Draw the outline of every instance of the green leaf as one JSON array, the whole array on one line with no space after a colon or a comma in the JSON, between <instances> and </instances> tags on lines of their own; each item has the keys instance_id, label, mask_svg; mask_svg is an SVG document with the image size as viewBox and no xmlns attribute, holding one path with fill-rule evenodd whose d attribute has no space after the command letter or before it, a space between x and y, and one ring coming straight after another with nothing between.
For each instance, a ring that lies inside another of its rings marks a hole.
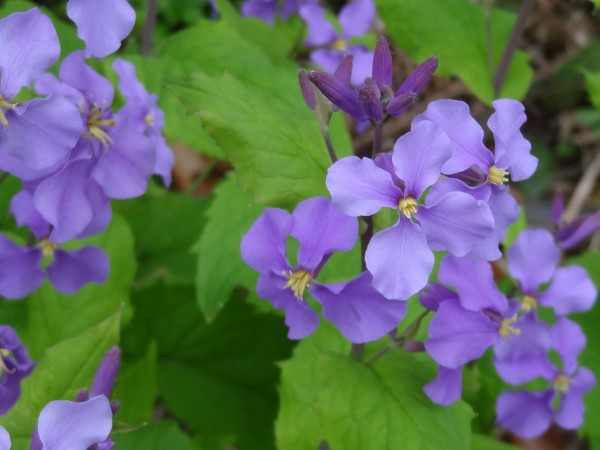
<instances>
[{"instance_id":1,"label":"green leaf","mask_svg":"<svg viewBox=\"0 0 600 450\"><path fill-rule=\"evenodd\" d=\"M585 76L586 86L589 94L590 100L595 109L600 111L600 72L595 72L585 71L584 74Z\"/></svg>"},{"instance_id":2,"label":"green leaf","mask_svg":"<svg viewBox=\"0 0 600 450\"><path fill-rule=\"evenodd\" d=\"M380 15L386 21L386 30L399 46L418 62L435 55L440 59L439 75L456 75L461 78L474 94L487 103L494 101L493 75L498 65L515 20L514 14L494 8L491 12L491 30L493 71L489 64L485 13L482 6L465 0L376 0ZM517 50L510 65L499 97L521 99L526 94L532 79L533 70L529 67L527 54Z\"/></svg>"},{"instance_id":3,"label":"green leaf","mask_svg":"<svg viewBox=\"0 0 600 450\"><path fill-rule=\"evenodd\" d=\"M301 342L296 349L292 359L282 363L282 379L280 388L281 408L276 424L277 447L287 450L317 448L325 440L331 449L369 448L386 449L402 448L428 450L450 449L463 450L470 447L470 423L473 413L462 400L451 407L441 407L433 404L423 393L423 386L435 376L435 365L431 361L398 350L383 357L370 366L348 356L349 346L332 327L322 323L317 333Z\"/></svg>"},{"instance_id":4,"label":"green leaf","mask_svg":"<svg viewBox=\"0 0 600 450\"><path fill-rule=\"evenodd\" d=\"M471 450L516 450L517 447L504 443L499 442L489 437L476 434L471 435Z\"/></svg>"},{"instance_id":5,"label":"green leaf","mask_svg":"<svg viewBox=\"0 0 600 450\"><path fill-rule=\"evenodd\" d=\"M514 242L519 234L527 228L527 220L524 207L519 208L520 211L518 219L514 223L510 224L507 230L506 235L502 242L502 244L508 249Z\"/></svg>"},{"instance_id":6,"label":"green leaf","mask_svg":"<svg viewBox=\"0 0 600 450\"><path fill-rule=\"evenodd\" d=\"M256 283L258 274L241 260L240 246L242 237L249 229L261 213L263 208L252 204L252 198L237 186L235 177L231 176L218 185L214 192L214 199L206 214L206 224L200 238L194 247L194 251L198 256L196 283L196 291L198 303L207 320L212 321L229 299L235 287L242 286L252 291Z\"/></svg>"},{"instance_id":7,"label":"green leaf","mask_svg":"<svg viewBox=\"0 0 600 450\"><path fill-rule=\"evenodd\" d=\"M160 421L129 432L112 433L112 437L115 443L115 447L121 450L163 450L167 449L180 450L197 450L190 439L178 426L176 422L172 421Z\"/></svg>"},{"instance_id":8,"label":"green leaf","mask_svg":"<svg viewBox=\"0 0 600 450\"><path fill-rule=\"evenodd\" d=\"M202 447L206 450L223 448L208 445L224 436L235 436L235 448L265 450L274 449L272 428L277 408L276 384L279 377L279 371L273 362L289 357L292 343L287 340L283 320L269 315L255 313L250 305L237 298L230 301L214 321L207 326L198 309L193 288L159 286L139 291L134 298L135 318L125 331L123 346L127 355L144 354L147 342L156 341L158 348L158 380L160 396L171 414L185 422L189 429L201 436Z\"/></svg>"}]
</instances>

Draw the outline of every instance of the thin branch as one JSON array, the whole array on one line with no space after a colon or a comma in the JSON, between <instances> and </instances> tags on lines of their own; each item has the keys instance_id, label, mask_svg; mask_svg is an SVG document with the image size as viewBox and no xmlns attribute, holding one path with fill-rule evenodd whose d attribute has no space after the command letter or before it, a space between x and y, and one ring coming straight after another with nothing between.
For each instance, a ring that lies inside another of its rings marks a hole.
<instances>
[{"instance_id":1,"label":"thin branch","mask_svg":"<svg viewBox=\"0 0 600 450\"><path fill-rule=\"evenodd\" d=\"M327 147L328 152L330 157L332 161L332 163L335 163L338 159L332 142L329 133L329 129L327 128L321 128L322 132L323 138Z\"/></svg>"},{"instance_id":2,"label":"thin branch","mask_svg":"<svg viewBox=\"0 0 600 450\"><path fill-rule=\"evenodd\" d=\"M587 167L582 177L577 185L573 194L567 206L563 215L563 218L567 223L575 219L581 211L586 202L593 190L597 179L600 174L600 150L599 150L593 160Z\"/></svg>"},{"instance_id":3,"label":"thin branch","mask_svg":"<svg viewBox=\"0 0 600 450\"><path fill-rule=\"evenodd\" d=\"M153 35L157 17L158 9L158 0L148 0L147 5L147 13L146 20L143 27L142 36L142 40L141 53L144 55L150 55L152 48Z\"/></svg>"}]
</instances>

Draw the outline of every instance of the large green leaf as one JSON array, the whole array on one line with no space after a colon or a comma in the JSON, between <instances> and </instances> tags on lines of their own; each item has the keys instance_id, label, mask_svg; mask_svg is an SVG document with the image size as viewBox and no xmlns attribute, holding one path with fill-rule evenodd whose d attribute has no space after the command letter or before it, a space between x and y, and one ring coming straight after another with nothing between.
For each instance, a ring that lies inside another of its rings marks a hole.
<instances>
[{"instance_id":1,"label":"large green leaf","mask_svg":"<svg viewBox=\"0 0 600 450\"><path fill-rule=\"evenodd\" d=\"M196 450L197 448L191 441L189 437L178 427L177 423L170 421L159 421L132 431L113 434L113 439L115 443L115 447L121 450L163 450L167 449L178 450Z\"/></svg>"},{"instance_id":2,"label":"large green leaf","mask_svg":"<svg viewBox=\"0 0 600 450\"><path fill-rule=\"evenodd\" d=\"M316 449L323 442L327 442L331 449L412 449L429 450L450 449L463 450L470 447L470 423L473 413L462 401L449 408L434 405L423 393L423 386L434 377L435 369L432 362L398 350L381 358L369 366L348 356L349 346L330 326L322 324L316 334L302 341L296 349L292 359L282 364L282 380L280 390L281 406L276 425L277 447L288 450Z\"/></svg>"},{"instance_id":3,"label":"large green leaf","mask_svg":"<svg viewBox=\"0 0 600 450\"><path fill-rule=\"evenodd\" d=\"M493 75L499 62L515 20L514 14L497 9L492 9L490 25L491 29L492 55L489 59L485 15L482 5L464 0L376 0L379 11L386 24L386 30L401 48L416 60L420 62L431 56L436 56L440 59L439 75L458 75L479 98L488 103L494 100ZM509 67L500 97L521 99L527 93L533 73L527 62L527 55L517 50ZM489 68L491 59L494 68Z\"/></svg>"}]
</instances>

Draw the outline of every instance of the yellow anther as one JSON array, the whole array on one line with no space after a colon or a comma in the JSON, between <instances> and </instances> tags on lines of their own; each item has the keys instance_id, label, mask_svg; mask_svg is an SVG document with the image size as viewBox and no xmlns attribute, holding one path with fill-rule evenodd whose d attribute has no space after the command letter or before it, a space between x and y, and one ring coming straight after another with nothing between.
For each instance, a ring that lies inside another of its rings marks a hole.
<instances>
[{"instance_id":1,"label":"yellow anther","mask_svg":"<svg viewBox=\"0 0 600 450\"><path fill-rule=\"evenodd\" d=\"M402 214L404 214L409 220L411 217L411 215L417 212L417 201L411 197L406 197L408 198L403 198L399 200L398 204L398 208Z\"/></svg>"},{"instance_id":2,"label":"yellow anther","mask_svg":"<svg viewBox=\"0 0 600 450\"><path fill-rule=\"evenodd\" d=\"M151 114L147 114L144 118L145 123L149 126L152 127L153 125L154 118Z\"/></svg>"},{"instance_id":3,"label":"yellow anther","mask_svg":"<svg viewBox=\"0 0 600 450\"><path fill-rule=\"evenodd\" d=\"M5 115L5 110L10 110L14 109L17 105L16 103L11 103L7 101L1 96L0 97L0 122L4 127L8 127L9 125L8 121Z\"/></svg>"},{"instance_id":4,"label":"yellow anther","mask_svg":"<svg viewBox=\"0 0 600 450\"><path fill-rule=\"evenodd\" d=\"M41 248L43 256L46 257L53 257L54 253L57 248L57 244L53 242L48 239L42 239L39 244L40 249Z\"/></svg>"},{"instance_id":5,"label":"yellow anther","mask_svg":"<svg viewBox=\"0 0 600 450\"><path fill-rule=\"evenodd\" d=\"M348 42L344 39L337 39L331 44L331 48L338 51L346 51L348 48Z\"/></svg>"},{"instance_id":6,"label":"yellow anther","mask_svg":"<svg viewBox=\"0 0 600 450\"><path fill-rule=\"evenodd\" d=\"M567 393L570 387L571 381L571 380L568 376L564 374L561 374L556 376L553 382L554 388L562 393Z\"/></svg>"},{"instance_id":7,"label":"yellow anther","mask_svg":"<svg viewBox=\"0 0 600 450\"><path fill-rule=\"evenodd\" d=\"M11 356L11 351L7 349L1 348L0 349L0 375L5 372L11 373L15 373L15 369L9 369L5 362L3 358Z\"/></svg>"},{"instance_id":8,"label":"yellow anther","mask_svg":"<svg viewBox=\"0 0 600 450\"><path fill-rule=\"evenodd\" d=\"M488 182L492 184L497 184L495 185L501 186L508 182L508 178L509 172L505 170L493 166L489 168L488 177Z\"/></svg>"},{"instance_id":9,"label":"yellow anther","mask_svg":"<svg viewBox=\"0 0 600 450\"><path fill-rule=\"evenodd\" d=\"M516 316L511 318L507 318L502 321L500 326L499 333L503 338L507 338L513 335L520 335L521 330L512 326L517 320Z\"/></svg>"},{"instance_id":10,"label":"yellow anther","mask_svg":"<svg viewBox=\"0 0 600 450\"><path fill-rule=\"evenodd\" d=\"M114 127L115 123L114 118L107 119L101 118L105 111L97 106L95 105L90 111L88 117L88 132L83 135L86 137L95 137L100 141L105 149L107 149L115 143L103 128Z\"/></svg>"},{"instance_id":11,"label":"yellow anther","mask_svg":"<svg viewBox=\"0 0 600 450\"><path fill-rule=\"evenodd\" d=\"M522 301L521 307L523 311L528 312L537 309L538 303L537 299L535 297L528 295L524 295Z\"/></svg>"},{"instance_id":12,"label":"yellow anther","mask_svg":"<svg viewBox=\"0 0 600 450\"><path fill-rule=\"evenodd\" d=\"M284 286L284 288L291 288L296 298L303 299L305 289L310 283L312 279L312 275L308 272L304 270L298 270L298 271L286 273L283 274L288 280Z\"/></svg>"}]
</instances>

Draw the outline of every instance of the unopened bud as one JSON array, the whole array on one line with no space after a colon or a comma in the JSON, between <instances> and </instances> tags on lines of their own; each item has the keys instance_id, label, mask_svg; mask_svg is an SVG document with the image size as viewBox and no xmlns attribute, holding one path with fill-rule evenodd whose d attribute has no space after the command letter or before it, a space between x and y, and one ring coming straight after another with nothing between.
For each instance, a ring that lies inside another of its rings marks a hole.
<instances>
[{"instance_id":1,"label":"unopened bud","mask_svg":"<svg viewBox=\"0 0 600 450\"><path fill-rule=\"evenodd\" d=\"M335 76L319 70L314 70L309 73L309 78L318 89L335 105L346 112L359 122L367 120L367 116L358 97L358 94L347 85L338 80Z\"/></svg>"},{"instance_id":2,"label":"unopened bud","mask_svg":"<svg viewBox=\"0 0 600 450\"><path fill-rule=\"evenodd\" d=\"M382 90L385 86L391 86L392 82L393 69L392 66L392 57L388 40L384 37L380 37L374 53L372 69L372 74L373 78Z\"/></svg>"},{"instance_id":3,"label":"unopened bud","mask_svg":"<svg viewBox=\"0 0 600 450\"><path fill-rule=\"evenodd\" d=\"M415 93L411 92L406 92L395 97L388 103L386 108L386 112L390 115L397 117L401 116L410 105L414 103L417 97Z\"/></svg>"},{"instance_id":4,"label":"unopened bud","mask_svg":"<svg viewBox=\"0 0 600 450\"><path fill-rule=\"evenodd\" d=\"M305 102L310 109L314 110L317 103L314 88L312 82L309 80L308 75L304 70L300 70L298 74L298 79L301 91L303 97Z\"/></svg>"},{"instance_id":5,"label":"unopened bud","mask_svg":"<svg viewBox=\"0 0 600 450\"><path fill-rule=\"evenodd\" d=\"M90 390L90 397L95 397L102 394L108 398L111 395L120 365L121 357L121 353L119 347L115 346L110 349L106 354L99 367L96 373L92 387Z\"/></svg>"},{"instance_id":6,"label":"unopened bud","mask_svg":"<svg viewBox=\"0 0 600 450\"><path fill-rule=\"evenodd\" d=\"M437 69L439 63L437 58L431 57L418 66L404 82L400 87L396 93L396 96L409 92L413 93L417 96L421 94L427 84L430 80Z\"/></svg>"},{"instance_id":7,"label":"unopened bud","mask_svg":"<svg viewBox=\"0 0 600 450\"><path fill-rule=\"evenodd\" d=\"M379 121L383 119L384 112L381 102L381 92L375 80L371 78L367 78L359 90L358 96L364 107L364 109L368 117L374 120Z\"/></svg>"}]
</instances>

